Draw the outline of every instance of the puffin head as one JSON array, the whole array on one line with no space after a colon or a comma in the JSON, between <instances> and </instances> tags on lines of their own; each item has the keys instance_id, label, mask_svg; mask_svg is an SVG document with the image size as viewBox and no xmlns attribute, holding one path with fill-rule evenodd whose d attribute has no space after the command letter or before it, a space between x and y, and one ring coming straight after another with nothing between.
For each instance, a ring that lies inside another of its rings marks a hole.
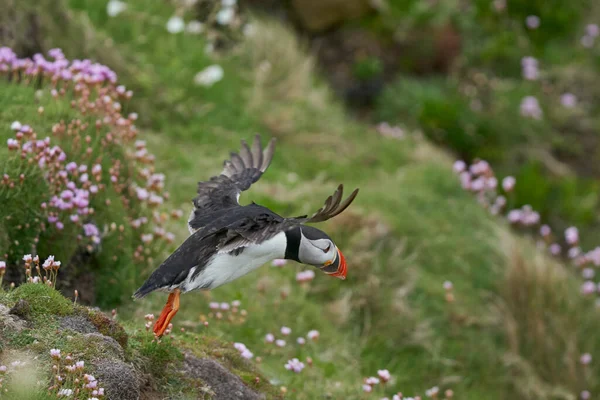
<instances>
[{"instance_id":1,"label":"puffin head","mask_svg":"<svg viewBox=\"0 0 600 400\"><path fill-rule=\"evenodd\" d=\"M285 258L294 260L301 263L315 266L328 275L342 279L346 279L346 274L347 270L344 256L327 234L316 228L302 225L294 228L286 232L287 242Z\"/></svg>"}]
</instances>

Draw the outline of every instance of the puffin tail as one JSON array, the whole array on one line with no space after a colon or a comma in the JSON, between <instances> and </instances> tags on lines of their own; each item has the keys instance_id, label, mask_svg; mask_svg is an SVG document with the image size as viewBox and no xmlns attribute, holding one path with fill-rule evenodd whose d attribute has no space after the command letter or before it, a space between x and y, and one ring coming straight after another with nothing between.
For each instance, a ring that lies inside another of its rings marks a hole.
<instances>
[{"instance_id":1,"label":"puffin tail","mask_svg":"<svg viewBox=\"0 0 600 400\"><path fill-rule=\"evenodd\" d=\"M143 298L144 297L155 290L156 290L157 287L153 284L152 283L147 281L134 293L132 297L134 300Z\"/></svg>"}]
</instances>

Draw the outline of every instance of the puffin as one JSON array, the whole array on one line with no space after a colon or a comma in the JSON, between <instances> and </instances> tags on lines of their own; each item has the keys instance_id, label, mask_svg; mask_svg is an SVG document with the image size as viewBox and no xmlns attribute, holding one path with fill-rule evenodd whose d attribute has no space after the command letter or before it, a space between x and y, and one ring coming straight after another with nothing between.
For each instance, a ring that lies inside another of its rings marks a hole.
<instances>
[{"instance_id":1,"label":"puffin","mask_svg":"<svg viewBox=\"0 0 600 400\"><path fill-rule=\"evenodd\" d=\"M330 276L342 279L346 279L347 267L345 258L334 242L325 232L306 224L326 221L344 211L353 201L359 192L357 188L343 201L343 185L339 185L333 194L328 197L322 207L310 217L306 215L287 218L279 215L268 208L255 203L240 205L239 200L241 192L245 191L262 176L270 164L275 150L275 138L271 139L266 147L262 148L260 135L256 135L251 147L242 139L239 153L231 152L230 159L224 161L222 173L198 184L196 197L192 201L193 207L188 220L189 236L149 277L133 295L133 299L139 299L155 291L169 292L168 300L154 326L153 331L156 337L162 337L179 308L181 294L196 290L212 290L239 278L275 259L286 259L313 266Z\"/></svg>"}]
</instances>

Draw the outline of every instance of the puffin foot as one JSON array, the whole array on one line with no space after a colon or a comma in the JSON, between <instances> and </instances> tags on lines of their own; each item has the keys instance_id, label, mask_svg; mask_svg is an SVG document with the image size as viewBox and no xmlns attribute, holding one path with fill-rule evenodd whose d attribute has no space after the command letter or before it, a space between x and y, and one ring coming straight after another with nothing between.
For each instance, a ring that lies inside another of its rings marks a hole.
<instances>
[{"instance_id":1,"label":"puffin foot","mask_svg":"<svg viewBox=\"0 0 600 400\"><path fill-rule=\"evenodd\" d=\"M167 302L154 326L153 330L155 334L158 338L162 337L164 333L168 327L170 322L175 315L179 309L179 302L180 290L176 289L170 293Z\"/></svg>"}]
</instances>

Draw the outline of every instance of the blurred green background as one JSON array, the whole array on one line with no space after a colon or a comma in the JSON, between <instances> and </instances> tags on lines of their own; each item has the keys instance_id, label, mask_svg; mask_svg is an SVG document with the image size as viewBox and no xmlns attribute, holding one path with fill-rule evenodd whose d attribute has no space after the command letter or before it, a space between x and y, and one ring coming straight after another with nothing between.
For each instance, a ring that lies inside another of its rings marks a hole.
<instances>
[{"instance_id":1,"label":"blurred green background","mask_svg":"<svg viewBox=\"0 0 600 400\"><path fill-rule=\"evenodd\" d=\"M106 148L101 141L116 124L93 132L93 153L107 173L116 160L122 161L123 191L109 189L92 200L95 225L109 232L100 247L90 250L75 240L82 226L38 228L48 217L38 205L51 189L36 167L24 164L4 146L0 149L0 169L13 178L26 173L25 184L13 189L0 185L0 257L23 282L23 254L54 255L63 262L56 287L70 299L77 288L84 303L106 310L117 308L118 317L136 344L127 356L131 363L143 356L160 363L181 364L178 346L189 346L216 360L232 342L243 342L255 355L250 361L236 360L271 383L254 389L270 398L311 399L391 399L395 393L426 398L426 390L439 386L439 398L476 399L575 399L600 392L596 361L600 359L599 316L595 293L581 294L583 264L569 259L563 231L570 226L578 227L580 252L587 253L598 245L600 98L600 5L590 1L318 0L222 0L0 0L0 43L24 58L61 47L67 59L90 59L110 67L133 96L121 102L123 117L136 112L137 137L155 157L146 168L165 175L164 204L156 210L139 201L134 190L145 180L129 156L136 147L134 139ZM272 167L241 201L255 201L285 216L315 212L339 183L362 190L348 211L321 226L343 250L349 264L348 281L337 281L320 274L307 284L296 283L296 273L308 267L289 263L280 269L269 265L210 294L194 293L183 296L181 310L174 321L173 352L156 353L143 329L145 314L159 312L167 296L157 293L133 304L130 294L188 234L185 224L197 182L220 172L223 159L257 133L279 139ZM33 126L40 137L51 136L54 124L76 119L94 126L97 117L72 108L72 90L53 98L51 81L27 81L5 72L0 82L0 138L3 143L16 135L10 128L14 120ZM499 183L488 195L507 195L507 208L493 216L462 184L452 167L455 159L469 163L486 159ZM180 381L170 381L169 368L154 370L156 398L202 398ZM239 300L247 314L241 323L216 318L208 303ZM542 223L526 227L511 226L504 215L527 204L538 212ZM47 351L21 336L4 337L0 351ZM71 138L52 136L79 163L93 163L71 146ZM364 389L364 379L389 369L393 380ZM293 329L283 348L264 342L268 332L282 339L281 326ZM143 241L141 234L156 234L155 226L174 234L174 241ZM30 334L46 346L58 345L47 331L31 328ZM298 375L283 368L295 356L307 365ZM295 339L317 329L320 340L299 346ZM12 294L5 278L4 302L11 307L23 294ZM537 231L543 222L553 228L553 238L542 241ZM509 192L500 189L503 177L515 176L517 186ZM594 283L595 264L586 259L586 280ZM256 374L234 369L251 388ZM140 230L131 227L133 221L144 216L152 222ZM548 245L557 243L565 250L557 257L549 256ZM592 363L581 362L584 354L592 355Z\"/></svg>"}]
</instances>

